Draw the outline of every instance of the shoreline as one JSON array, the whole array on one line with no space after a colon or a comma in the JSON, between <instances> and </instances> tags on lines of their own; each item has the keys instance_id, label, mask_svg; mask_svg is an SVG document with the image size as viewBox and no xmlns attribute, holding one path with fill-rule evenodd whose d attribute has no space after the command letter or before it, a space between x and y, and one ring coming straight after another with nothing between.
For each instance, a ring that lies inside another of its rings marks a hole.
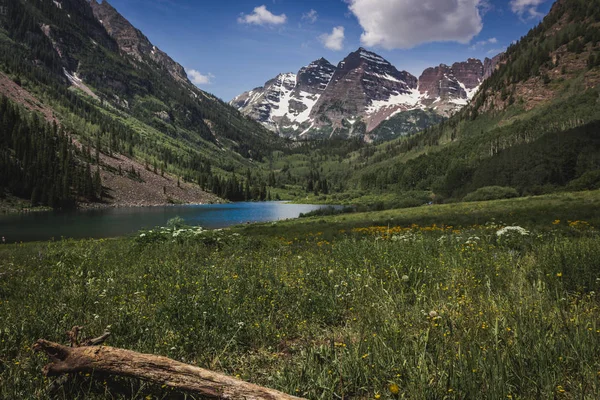
<instances>
[{"instance_id":1,"label":"shoreline","mask_svg":"<svg viewBox=\"0 0 600 400\"><path fill-rule=\"evenodd\" d=\"M123 208L144 208L155 207L178 206L193 206L200 205L223 204L227 204L232 202L220 199L222 201L206 202L192 202L170 203L148 203L142 202L120 203L80 203L75 210L77 211L94 210L110 209Z\"/></svg>"},{"instance_id":2,"label":"shoreline","mask_svg":"<svg viewBox=\"0 0 600 400\"><path fill-rule=\"evenodd\" d=\"M55 209L45 206L34 207L28 206L19 207L15 205L6 204L5 205L0 202L0 215L11 215L28 214L44 212L59 211L66 211L64 212L75 211L100 210L106 209L129 208L142 208L155 207L178 206L192 206L218 204L227 204L232 202L221 199L218 201L204 202L158 203L135 202L117 203L78 203L76 208L67 210Z\"/></svg>"}]
</instances>

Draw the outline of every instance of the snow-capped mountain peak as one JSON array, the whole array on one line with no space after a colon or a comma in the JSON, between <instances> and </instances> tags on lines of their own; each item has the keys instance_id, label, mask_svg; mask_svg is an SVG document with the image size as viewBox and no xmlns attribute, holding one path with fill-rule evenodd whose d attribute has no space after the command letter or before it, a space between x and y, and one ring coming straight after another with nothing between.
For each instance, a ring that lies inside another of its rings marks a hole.
<instances>
[{"instance_id":1,"label":"snow-capped mountain peak","mask_svg":"<svg viewBox=\"0 0 600 400\"><path fill-rule=\"evenodd\" d=\"M349 136L367 134L384 121L400 113L415 110L423 110L446 117L464 107L473 97L482 83L491 73L499 58L482 62L476 58L450 65L443 64L425 70L418 79L406 71L400 71L388 61L379 55L362 47L346 56L336 67L323 58L315 61L304 67L296 74L282 74L260 87L236 97L231 103L243 113L254 118L272 130L286 136L297 137L342 135Z\"/></svg>"},{"instance_id":2,"label":"snow-capped mountain peak","mask_svg":"<svg viewBox=\"0 0 600 400\"><path fill-rule=\"evenodd\" d=\"M282 134L299 130L302 125L309 122L311 113L314 106L323 92L327 87L336 68L322 57L299 70L298 74L288 73L279 75L274 79L266 82L264 86L242 94L231 101L232 104L245 114L257 120L270 129Z\"/></svg>"}]
</instances>

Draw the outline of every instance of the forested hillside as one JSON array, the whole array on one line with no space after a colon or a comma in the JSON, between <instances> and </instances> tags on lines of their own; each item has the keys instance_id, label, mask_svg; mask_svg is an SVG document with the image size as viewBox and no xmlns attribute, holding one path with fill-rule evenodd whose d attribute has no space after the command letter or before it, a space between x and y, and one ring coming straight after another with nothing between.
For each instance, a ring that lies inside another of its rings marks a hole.
<instances>
[{"instance_id":1,"label":"forested hillside","mask_svg":"<svg viewBox=\"0 0 600 400\"><path fill-rule=\"evenodd\" d=\"M0 17L0 70L43 105L52 110L64 132L106 155L121 154L138 163L144 164L190 182L203 183L203 187L220 195L228 194L221 189L233 174L246 176L248 169L256 170L258 162L274 148L281 145L277 137L220 100L196 88L187 79L179 80L172 76L165 67L148 58L137 59L120 50L118 45L94 16L89 3L85 0L37 1L7 0L6 5L8 14ZM262 181L258 177L253 179L250 193L260 193ZM110 173L110 163L100 169L103 177Z\"/></svg>"},{"instance_id":2,"label":"forested hillside","mask_svg":"<svg viewBox=\"0 0 600 400\"><path fill-rule=\"evenodd\" d=\"M434 201L455 201L483 187L498 186L511 188L521 195L537 194L572 188L596 188L600 166L599 127L600 113L600 10L600 1L561 0L554 5L549 15L525 37L510 46L505 56L470 104L451 118L414 136L378 145L363 145L342 156L331 152L327 154L296 156L296 163L304 166L303 178L297 177L307 190L312 174L306 170L316 168L329 183L329 199L333 202L355 197L394 195L401 196L405 193L417 193L419 198L427 192Z\"/></svg>"},{"instance_id":3,"label":"forested hillside","mask_svg":"<svg viewBox=\"0 0 600 400\"><path fill-rule=\"evenodd\" d=\"M42 205L59 208L72 208L80 198L90 201L100 200L102 196L102 188L99 172L96 168L93 174L90 165L91 155L73 145L69 136L55 124L51 125L42 120L35 114L26 114L4 97L0 97L0 198L6 190L19 197L30 199L33 206Z\"/></svg>"}]
</instances>

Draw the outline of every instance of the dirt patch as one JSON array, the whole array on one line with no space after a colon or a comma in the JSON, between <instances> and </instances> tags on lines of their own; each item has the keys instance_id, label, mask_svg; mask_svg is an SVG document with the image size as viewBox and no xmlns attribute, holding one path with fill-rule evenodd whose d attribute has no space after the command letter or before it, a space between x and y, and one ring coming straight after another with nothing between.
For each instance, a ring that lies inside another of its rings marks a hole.
<instances>
[{"instance_id":1,"label":"dirt patch","mask_svg":"<svg viewBox=\"0 0 600 400\"><path fill-rule=\"evenodd\" d=\"M13 101L23 106L29 111L41 113L48 122L54 122L59 123L58 119L55 116L53 110L25 89L18 85L2 72L0 72L0 94L4 95Z\"/></svg>"}]
</instances>

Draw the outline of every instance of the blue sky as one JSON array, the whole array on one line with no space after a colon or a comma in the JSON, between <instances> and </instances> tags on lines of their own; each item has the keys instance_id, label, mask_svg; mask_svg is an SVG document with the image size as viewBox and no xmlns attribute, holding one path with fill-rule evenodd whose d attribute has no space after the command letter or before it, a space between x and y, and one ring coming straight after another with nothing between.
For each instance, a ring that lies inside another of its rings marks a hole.
<instances>
[{"instance_id":1,"label":"blue sky","mask_svg":"<svg viewBox=\"0 0 600 400\"><path fill-rule=\"evenodd\" d=\"M324 57L335 65L349 53L362 46L383 56L400 70L406 70L418 77L425 68L443 63L449 64L472 57L482 59L497 54L539 22L549 10L553 0L220 0L108 0L112 5L155 44L187 69L191 79L201 88L227 101L239 94L258 86L282 72L295 72L312 61Z\"/></svg>"}]
</instances>

